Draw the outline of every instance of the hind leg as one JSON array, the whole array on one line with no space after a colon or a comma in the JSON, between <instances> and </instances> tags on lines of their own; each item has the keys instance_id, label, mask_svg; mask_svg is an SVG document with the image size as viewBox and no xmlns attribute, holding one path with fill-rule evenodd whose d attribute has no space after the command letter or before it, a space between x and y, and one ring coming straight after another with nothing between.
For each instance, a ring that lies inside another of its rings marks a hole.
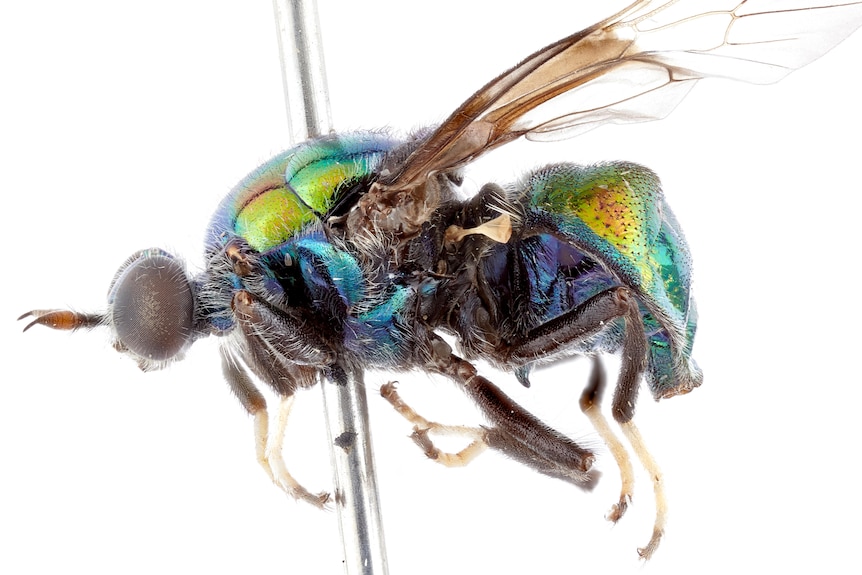
<instances>
[{"instance_id":1,"label":"hind leg","mask_svg":"<svg viewBox=\"0 0 862 575\"><path fill-rule=\"evenodd\" d=\"M638 385L646 364L647 344L642 317L636 300L629 288L617 287L598 294L576 308L528 332L521 342L512 347L509 357L523 364L581 341L605 328L609 322L623 317L625 324L621 354L622 364L612 403L612 413L641 463L651 477L656 503L656 515L652 537L646 546L637 550L645 560L655 552L663 535L667 508L660 470L648 450L633 419L638 392ZM622 445L612 432L598 409L605 383L601 372L595 372L581 399L581 408L590 419L615 457L621 472L622 488L619 502L612 509L608 519L615 521L622 516L631 497L633 485L633 476L630 463Z\"/></svg>"}]
</instances>

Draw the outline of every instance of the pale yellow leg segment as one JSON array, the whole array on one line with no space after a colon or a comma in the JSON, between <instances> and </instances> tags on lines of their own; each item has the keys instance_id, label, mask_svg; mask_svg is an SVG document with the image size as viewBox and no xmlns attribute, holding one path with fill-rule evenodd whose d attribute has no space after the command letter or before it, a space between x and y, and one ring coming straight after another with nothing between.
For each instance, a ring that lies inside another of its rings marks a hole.
<instances>
[{"instance_id":1,"label":"pale yellow leg segment","mask_svg":"<svg viewBox=\"0 0 862 575\"><path fill-rule=\"evenodd\" d=\"M258 410L254 415L255 449L256 457L258 462L273 482L278 484L274 476L266 454L266 448L268 440L269 420L267 410L264 408Z\"/></svg>"},{"instance_id":2,"label":"pale yellow leg segment","mask_svg":"<svg viewBox=\"0 0 862 575\"><path fill-rule=\"evenodd\" d=\"M621 491L618 503L614 504L605 518L615 523L623 516L632 497L634 486L634 476L632 464L627 452L621 441L616 437L603 414L598 404L591 404L587 406L582 406L583 413L587 416L602 439L611 452L618 466L621 477Z\"/></svg>"},{"instance_id":3,"label":"pale yellow leg segment","mask_svg":"<svg viewBox=\"0 0 862 575\"><path fill-rule=\"evenodd\" d=\"M411 437L423 450L427 457L448 467L462 467L468 464L488 448L485 438L485 433L484 429L461 426L449 426L429 421L429 428L423 429L414 426L414 431ZM471 440L468 446L456 453L444 452L435 446L429 437L430 433L444 435L465 437Z\"/></svg>"},{"instance_id":4,"label":"pale yellow leg segment","mask_svg":"<svg viewBox=\"0 0 862 575\"><path fill-rule=\"evenodd\" d=\"M652 537L646 546L637 550L642 559L649 559L656 550L664 533L667 510L667 504L663 488L661 471L653 458L648 451L638 430L633 421L621 424L623 432L631 444L642 465L652 479L656 506L656 517Z\"/></svg>"},{"instance_id":5,"label":"pale yellow leg segment","mask_svg":"<svg viewBox=\"0 0 862 575\"><path fill-rule=\"evenodd\" d=\"M296 481L288 471L282 455L285 430L294 398L290 396L282 399L280 403L276 428L274 436L267 439L266 416L259 418L256 414L256 446L260 463L268 473L275 484L293 498L307 502L319 508L324 508L330 496L325 492L312 494Z\"/></svg>"},{"instance_id":6,"label":"pale yellow leg segment","mask_svg":"<svg viewBox=\"0 0 862 575\"><path fill-rule=\"evenodd\" d=\"M427 457L448 467L460 467L466 465L488 448L486 440L486 431L482 428L462 426L451 426L429 421L417 413L401 399L395 388L395 382L390 382L381 387L381 395L395 408L397 412L415 426L411 437L423 450ZM465 437L471 440L468 446L456 453L445 452L436 447L428 436L432 433L439 435Z\"/></svg>"}]
</instances>

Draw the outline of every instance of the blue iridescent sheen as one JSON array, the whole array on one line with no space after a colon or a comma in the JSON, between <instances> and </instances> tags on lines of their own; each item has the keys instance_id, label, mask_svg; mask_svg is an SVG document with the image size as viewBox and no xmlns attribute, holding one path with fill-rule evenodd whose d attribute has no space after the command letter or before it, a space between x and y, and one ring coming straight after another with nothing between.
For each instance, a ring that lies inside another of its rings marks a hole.
<instances>
[{"instance_id":1,"label":"blue iridescent sheen","mask_svg":"<svg viewBox=\"0 0 862 575\"><path fill-rule=\"evenodd\" d=\"M652 392L657 398L672 395L699 385L703 375L690 356L696 328L697 313L691 295L691 257L678 223L662 194L658 178L648 169L634 164L617 162L584 167L571 164L560 164L535 172L527 180L528 200L527 226L554 230L551 235L536 236L539 246L525 245L523 261L536 262L531 284L537 288L531 300L541 321L555 317L567 305L574 305L620 282L638 293L649 345L648 367L645 377ZM586 256L601 264L601 268L579 274L566 285L557 280L562 268L574 264ZM608 329L594 344L594 349L618 348L621 329Z\"/></svg>"},{"instance_id":2,"label":"blue iridescent sheen","mask_svg":"<svg viewBox=\"0 0 862 575\"><path fill-rule=\"evenodd\" d=\"M382 367L403 360L401 313L413 295L413 289L394 282L387 290L369 289L367 274L362 270L357 255L345 246L327 239L320 222L343 198L343 192L352 184L374 177L382 159L400 142L381 132L360 132L308 141L271 159L241 181L221 203L210 224L207 254L212 262L233 239L239 238L260 252L261 272L250 286L232 270L222 269L210 274L204 292L208 294L209 320L217 332L227 331L233 327L228 310L233 293L239 288L261 292L265 301L278 302L285 306L306 304L330 319L343 336L345 348ZM265 216L273 222L285 222L281 227L268 229L268 235L261 233L262 228L240 225L244 211L261 197L271 201Z\"/></svg>"},{"instance_id":3,"label":"blue iridescent sheen","mask_svg":"<svg viewBox=\"0 0 862 575\"><path fill-rule=\"evenodd\" d=\"M513 342L529 331L567 313L594 296L618 286L630 287L638 297L648 342L646 381L655 397L666 397L698 386L703 376L690 356L696 325L696 312L690 296L690 256L677 222L664 200L657 177L646 168L625 162L585 167L562 163L534 172L499 200L524 216L515 225L513 240L501 245L488 239L479 264L495 305L505 311L492 331ZM415 269L376 259L369 266L357 245L339 241L321 224L356 182L367 184L377 177L376 170L399 142L379 132L364 132L312 140L273 158L240 182L219 207L210 225L208 254L211 259L237 237L259 255L261 268L250 283L228 268L212 272L206 288L209 321L217 332L231 330L230 300L237 289L250 290L277 307L308 309L336 333L342 346L358 360L375 367L399 367L413 351L416 338L410 335L419 323L414 309L449 306L470 277L426 276L418 283ZM430 316L428 328L461 333L468 358L496 353L485 344L490 335L478 328L477 308L484 306L475 299L462 304L456 316ZM623 319L616 319L592 337L568 345L565 353L618 352L623 338ZM414 242L433 252L435 232L432 226ZM531 365L511 365L525 382ZM256 217L270 222L259 226ZM537 361L553 361L550 355Z\"/></svg>"}]
</instances>

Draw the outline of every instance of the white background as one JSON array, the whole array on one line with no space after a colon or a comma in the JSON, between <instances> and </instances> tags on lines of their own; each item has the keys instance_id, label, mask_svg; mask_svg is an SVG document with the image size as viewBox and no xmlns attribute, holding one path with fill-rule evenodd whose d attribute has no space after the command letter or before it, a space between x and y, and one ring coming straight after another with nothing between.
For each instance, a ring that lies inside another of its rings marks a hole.
<instances>
[{"instance_id":1,"label":"white background","mask_svg":"<svg viewBox=\"0 0 862 575\"><path fill-rule=\"evenodd\" d=\"M341 573L336 517L293 502L271 486L253 458L252 425L221 379L214 340L198 343L185 361L164 372L145 374L110 348L105 333L66 335L39 328L21 336L17 315L35 307L99 308L116 267L135 249L157 245L182 253L198 269L204 228L219 199L248 171L288 144L270 2L107 2L33 2L0 9L0 163L5 239L0 418L0 573L183 573L188 572ZM602 517L619 490L612 464L602 452L603 481L591 495L531 472L495 454L484 455L467 469L448 470L427 461L407 438L409 427L376 394L388 374L367 375L391 573L721 573L731 569L839 573L858 563L858 445L860 310L857 278L860 234L860 34L812 65L770 88L704 81L669 119L652 124L605 128L569 142L512 144L483 163L469 181L511 180L530 167L551 160L629 159L657 170L693 249L701 322L695 349L706 383L690 395L655 404L644 391L636 419L665 474L670 510L667 536L654 560L641 568L634 549L649 538L653 511L650 488L641 474L630 514L613 529ZM335 123L340 130L389 126L399 131L440 121L473 90L526 54L598 19L610 10L537 0L515 13L499 4L441 0L423 5L370 0L345 6L322 2L321 16ZM533 388L523 392L509 375L485 371L539 416L572 436L600 448L600 442L577 408L587 362L535 374ZM287 454L289 468L312 490L331 484L318 391L299 396ZM478 421L467 401L446 381L400 376L402 394L424 414L453 424Z\"/></svg>"}]
</instances>

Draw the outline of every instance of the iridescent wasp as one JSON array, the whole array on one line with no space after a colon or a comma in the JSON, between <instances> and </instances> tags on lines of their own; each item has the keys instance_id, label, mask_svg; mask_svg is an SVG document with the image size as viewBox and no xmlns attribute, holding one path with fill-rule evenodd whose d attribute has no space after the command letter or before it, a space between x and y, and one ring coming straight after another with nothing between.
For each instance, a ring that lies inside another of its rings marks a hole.
<instances>
[{"instance_id":1,"label":"iridescent wasp","mask_svg":"<svg viewBox=\"0 0 862 575\"><path fill-rule=\"evenodd\" d=\"M481 357L515 373L527 385L531 367L575 354L621 353L625 359L612 410L639 457L658 475L631 420L641 374L657 399L688 391L702 380L690 357L696 319L691 301L688 253L679 227L662 197L656 176L641 166L620 163L589 167L558 165L535 171L514 187L487 186L471 200L457 199L461 168L483 153L519 137L538 139L575 135L603 123L645 121L666 115L699 77L711 76L770 82L817 57L859 26L859 4L762 12L750 2L709 3L681 2L638 2L597 25L543 49L480 90L439 127L402 140L372 131L311 141L274 158L243 181L220 205L207 238L206 271L192 279L174 257L157 249L138 252L127 261L112 282L107 312L33 311L34 323L55 328L110 327L117 347L151 370L179 358L193 341L207 335L223 336L224 374L247 410L256 417L258 453L277 484L291 494L319 506L326 500L294 483L275 450L275 460L266 458L266 408L248 372L272 386L288 404L295 390L364 366L396 370L419 369L448 376L479 404L490 426L471 431L472 445L460 454L438 453L428 434L449 429L423 419L401 401L393 387L384 387L388 399L416 426L415 439L437 461L463 461L488 445L545 473L589 487L592 453L536 420L475 371L469 361ZM583 406L618 459L624 487L611 515L616 521L623 513L631 493L630 467L624 449L588 401ZM660 540L664 519L661 503L653 536L642 555L650 556ZM452 352L437 332L456 336L463 359ZM603 385L598 373L588 389L597 393Z\"/></svg>"}]
</instances>

